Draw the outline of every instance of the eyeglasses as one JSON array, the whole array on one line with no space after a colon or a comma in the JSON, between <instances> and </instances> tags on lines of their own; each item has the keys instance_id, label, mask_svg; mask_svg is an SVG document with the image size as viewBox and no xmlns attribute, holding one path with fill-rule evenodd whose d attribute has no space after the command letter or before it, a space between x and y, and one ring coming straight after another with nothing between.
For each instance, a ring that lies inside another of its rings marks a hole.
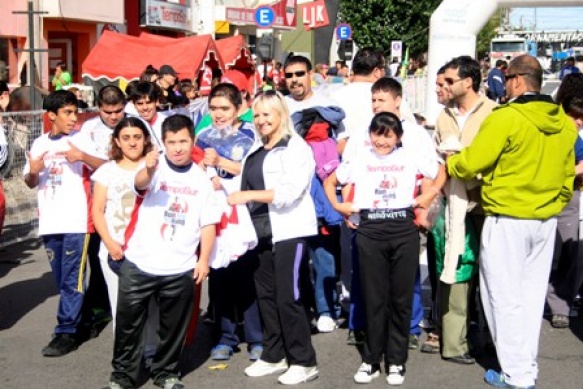
<instances>
[{"instance_id":1,"label":"eyeglasses","mask_svg":"<svg viewBox=\"0 0 583 389\"><path fill-rule=\"evenodd\" d=\"M301 70L303 71L288 72L284 73L284 75L286 79L290 79L295 76L299 78L302 77L304 77L306 75L307 71Z\"/></svg>"},{"instance_id":2,"label":"eyeglasses","mask_svg":"<svg viewBox=\"0 0 583 389\"><path fill-rule=\"evenodd\" d=\"M515 78L519 76L523 76L531 74L529 73L516 73L514 74L508 74L505 76L505 80L507 81L511 79Z\"/></svg>"},{"instance_id":3,"label":"eyeglasses","mask_svg":"<svg viewBox=\"0 0 583 389\"><path fill-rule=\"evenodd\" d=\"M451 86L452 85L460 81L462 81L465 79L461 78L456 79L448 78L444 78L444 80L447 84Z\"/></svg>"}]
</instances>

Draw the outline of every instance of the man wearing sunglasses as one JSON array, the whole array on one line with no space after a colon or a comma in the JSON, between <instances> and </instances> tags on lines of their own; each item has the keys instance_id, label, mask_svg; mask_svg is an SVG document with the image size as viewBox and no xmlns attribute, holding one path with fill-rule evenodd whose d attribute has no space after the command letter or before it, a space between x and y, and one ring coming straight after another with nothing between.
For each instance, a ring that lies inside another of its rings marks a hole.
<instances>
[{"instance_id":1,"label":"man wearing sunglasses","mask_svg":"<svg viewBox=\"0 0 583 389\"><path fill-rule=\"evenodd\" d=\"M470 355L467 337L467 325L472 307L470 297L473 293L478 266L476 262L478 247L475 243L483 222L483 213L479 205L480 184L475 180L469 183L450 178L445 186L447 213L445 251L436 255L437 268L442 270L438 273L437 298L440 308L438 323L440 337L442 358L446 361L465 365L474 364L476 360ZM440 114L436 122L435 139L439 149L451 152L471 145L481 125L497 104L479 93L482 80L480 64L469 56L459 56L446 64L443 79L445 84L444 95L449 94L450 100ZM461 255L463 262L458 262ZM452 148L447 144L456 146Z\"/></svg>"},{"instance_id":2,"label":"man wearing sunglasses","mask_svg":"<svg viewBox=\"0 0 583 389\"><path fill-rule=\"evenodd\" d=\"M497 109L484 121L471 145L447 160L448 173L455 178L469 180L481 174L483 180L481 198L486 217L482 233L480 256L480 289L484 311L502 371L487 370L484 379L489 385L502 388L533 388L538 377L537 354L543 312L554 248L557 223L556 217L570 200L574 184L574 145L578 135L575 124L549 96L540 94L543 71L537 59L528 55L521 55L510 62L506 78L506 89L511 102Z\"/></svg>"},{"instance_id":3,"label":"man wearing sunglasses","mask_svg":"<svg viewBox=\"0 0 583 389\"><path fill-rule=\"evenodd\" d=\"M315 275L315 306L318 316L317 327L319 332L326 333L334 331L339 312L336 303L336 271L334 253L339 244L340 230L342 216L333 210L321 187L323 183L316 177L312 183L311 194L315 203L319 205L316 210L320 226L318 236L313 237L309 240L310 250ZM332 132L337 142L337 148L341 149L346 141L341 139L344 128L343 120L345 116L343 111L338 107L338 103L311 87L312 65L308 58L296 55L288 58L284 65L284 76L287 87L290 93L285 99L295 127L302 126L308 115L313 115L312 108L317 109L321 118L313 119L314 124L322 118L327 120L330 127L326 139ZM336 163L338 163L338 153L333 146L330 154L334 154ZM319 163L316 156L316 168Z\"/></svg>"}]
</instances>

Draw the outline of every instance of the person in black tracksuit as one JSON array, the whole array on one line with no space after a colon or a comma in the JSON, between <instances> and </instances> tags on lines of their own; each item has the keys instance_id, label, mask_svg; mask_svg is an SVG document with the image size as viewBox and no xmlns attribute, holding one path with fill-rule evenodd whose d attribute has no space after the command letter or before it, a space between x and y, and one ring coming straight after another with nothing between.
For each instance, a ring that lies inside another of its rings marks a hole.
<instances>
[{"instance_id":1,"label":"person in black tracksuit","mask_svg":"<svg viewBox=\"0 0 583 389\"><path fill-rule=\"evenodd\" d=\"M380 376L380 362L384 353L388 384L393 385L403 384L408 351L408 337L415 278L418 269L420 244L418 231L414 222L415 188L418 173L433 180L437 174L438 166L436 161L402 147L400 141L403 131L400 119L392 113L384 112L375 115L369 127L371 146L362 148L352 160L343 161L336 171L324 182L325 191L334 208L348 217L359 216L356 242L360 260L360 275L366 322L366 335L362 364L354 377L356 383L367 383ZM338 202L335 193L337 184L354 184L354 202Z\"/></svg>"}]
</instances>

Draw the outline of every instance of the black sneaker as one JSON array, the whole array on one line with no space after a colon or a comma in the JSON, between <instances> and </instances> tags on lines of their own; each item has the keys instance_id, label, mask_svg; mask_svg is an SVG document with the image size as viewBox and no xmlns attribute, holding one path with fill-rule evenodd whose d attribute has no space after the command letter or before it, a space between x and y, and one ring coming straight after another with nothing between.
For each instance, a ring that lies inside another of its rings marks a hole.
<instances>
[{"instance_id":1,"label":"black sneaker","mask_svg":"<svg viewBox=\"0 0 583 389\"><path fill-rule=\"evenodd\" d=\"M365 340L365 332L362 330L358 330L352 331L352 330L348 332L347 344L350 345L360 345L364 344Z\"/></svg>"},{"instance_id":2,"label":"black sneaker","mask_svg":"<svg viewBox=\"0 0 583 389\"><path fill-rule=\"evenodd\" d=\"M74 335L70 334L55 334L50 342L47 346L43 348L42 352L43 356L48 357L56 357L63 356L77 349L78 345Z\"/></svg>"}]
</instances>

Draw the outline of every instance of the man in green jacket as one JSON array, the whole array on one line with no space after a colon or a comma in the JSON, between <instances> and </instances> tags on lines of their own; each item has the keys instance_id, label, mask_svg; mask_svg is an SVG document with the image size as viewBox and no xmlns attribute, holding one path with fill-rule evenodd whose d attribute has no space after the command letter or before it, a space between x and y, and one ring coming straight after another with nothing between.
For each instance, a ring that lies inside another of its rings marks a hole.
<instances>
[{"instance_id":1,"label":"man in green jacket","mask_svg":"<svg viewBox=\"0 0 583 389\"><path fill-rule=\"evenodd\" d=\"M536 358L542 317L556 234L556 217L571 198L574 176L574 145L578 131L560 106L554 103L549 96L539 94L542 81L542 69L536 58L524 55L513 60L509 65L506 81L506 89L511 102L498 108L485 120L472 144L447 160L447 170L451 177L470 180L480 174L483 178L482 203L486 216L480 248L480 291L486 317L502 371L488 370L485 375L486 382L496 387L509 388L533 388L538 375Z\"/></svg>"}]
</instances>

